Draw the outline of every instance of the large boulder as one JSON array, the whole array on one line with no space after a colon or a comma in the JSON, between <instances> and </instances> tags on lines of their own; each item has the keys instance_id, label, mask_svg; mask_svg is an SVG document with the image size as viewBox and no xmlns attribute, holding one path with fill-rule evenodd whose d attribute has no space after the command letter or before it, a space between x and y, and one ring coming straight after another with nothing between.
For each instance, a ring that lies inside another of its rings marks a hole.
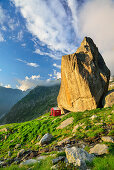
<instances>
[{"instance_id":1,"label":"large boulder","mask_svg":"<svg viewBox=\"0 0 114 170\"><path fill-rule=\"evenodd\" d=\"M101 105L101 101L106 92L107 92L109 83L110 76L110 72L105 63L102 57L92 39L88 37L85 37L81 44L81 45L74 54L66 55L62 57L61 70L61 85L58 97L57 99L59 108L63 111L61 112L64 113L67 111L74 111L74 112L94 109Z\"/></svg>"},{"instance_id":2,"label":"large boulder","mask_svg":"<svg viewBox=\"0 0 114 170\"><path fill-rule=\"evenodd\" d=\"M68 160L69 163L72 163L76 166L82 167L84 170L86 169L86 161L87 161L91 162L94 157L92 154L90 154L83 149L77 147L73 147L71 148L66 148L65 150L66 156Z\"/></svg>"}]
</instances>

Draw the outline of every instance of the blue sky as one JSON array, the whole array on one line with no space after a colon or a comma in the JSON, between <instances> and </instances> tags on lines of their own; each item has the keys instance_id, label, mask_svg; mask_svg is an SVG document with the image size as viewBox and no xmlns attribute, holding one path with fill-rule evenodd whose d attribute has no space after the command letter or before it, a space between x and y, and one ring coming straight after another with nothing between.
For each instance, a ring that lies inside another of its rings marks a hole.
<instances>
[{"instance_id":1,"label":"blue sky","mask_svg":"<svg viewBox=\"0 0 114 170\"><path fill-rule=\"evenodd\" d=\"M27 90L28 88L32 88L39 84L42 85L48 84L51 80L55 81L61 77L60 72L61 63L61 59L62 55L74 53L81 42L85 36L90 36L94 40L107 64L110 69L112 74L114 74L113 67L114 57L114 24L113 20L114 16L114 0L100 0L102 1L94 0L38 0L0 0L0 85L7 87L18 88L22 90Z\"/></svg>"}]
</instances>

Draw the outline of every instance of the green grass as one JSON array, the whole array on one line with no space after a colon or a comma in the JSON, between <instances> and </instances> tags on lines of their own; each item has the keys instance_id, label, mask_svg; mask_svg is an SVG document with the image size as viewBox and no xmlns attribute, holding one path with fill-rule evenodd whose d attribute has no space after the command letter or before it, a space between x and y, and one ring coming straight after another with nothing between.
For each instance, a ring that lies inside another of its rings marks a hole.
<instances>
[{"instance_id":1,"label":"green grass","mask_svg":"<svg viewBox=\"0 0 114 170\"><path fill-rule=\"evenodd\" d=\"M39 142L42 136L47 133L51 133L54 137L53 139L47 147L49 146L50 147L56 145L58 141L60 141L65 138L68 137L74 138L78 140L89 141L94 140L94 139L108 134L109 135L114 136L113 123L114 125L114 116L113 112L114 108L114 104L113 107L109 108L97 109L89 111L73 113L73 112L66 115L63 118L59 117L53 117L49 116L50 114L51 113L47 113L42 116L41 116L34 120L22 123L18 123L3 125L5 126L0 126L0 129L3 129L4 127L8 128L8 132L0 132L0 158L8 158L8 151L11 151L12 155L11 158L16 157L18 151L23 148L23 149L28 150L28 149L37 150L42 149L42 147L38 145L34 145ZM62 122L68 118L73 116L74 120L73 123L70 125L62 129L56 129L60 124ZM81 124L75 133L72 132L73 128L78 124ZM21 144L21 148L17 149L15 149L15 144ZM92 120L90 116L94 115L98 116L96 118ZM90 148L86 148L87 152ZM94 162L95 166L97 165ZM43 163L42 163L42 167L43 167ZM37 166L41 166L41 165L37 165Z\"/></svg>"},{"instance_id":2,"label":"green grass","mask_svg":"<svg viewBox=\"0 0 114 170\"><path fill-rule=\"evenodd\" d=\"M114 155L107 155L109 156L99 157L94 158L93 162L91 163L87 163L88 166L93 170L114 170Z\"/></svg>"}]
</instances>

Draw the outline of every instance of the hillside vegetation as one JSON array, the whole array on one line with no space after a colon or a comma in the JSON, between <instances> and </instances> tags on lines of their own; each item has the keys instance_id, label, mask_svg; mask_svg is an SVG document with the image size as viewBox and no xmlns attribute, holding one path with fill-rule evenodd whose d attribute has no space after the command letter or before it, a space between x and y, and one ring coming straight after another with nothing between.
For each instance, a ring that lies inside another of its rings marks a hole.
<instances>
[{"instance_id":1,"label":"hillside vegetation","mask_svg":"<svg viewBox=\"0 0 114 170\"><path fill-rule=\"evenodd\" d=\"M27 95L30 90L28 90L24 92L18 89L7 88L0 86L0 118L4 115L10 111L11 107L15 104L25 96Z\"/></svg>"},{"instance_id":2,"label":"hillside vegetation","mask_svg":"<svg viewBox=\"0 0 114 170\"><path fill-rule=\"evenodd\" d=\"M70 141L75 141L74 145L78 145L81 147L83 144L85 150L89 151L91 147L98 143L105 143L101 139L102 136L113 136L114 134L113 126L114 122L114 105L110 108L106 108L93 110L89 111L73 113L71 112L67 114L58 117L54 117L50 116L50 113L47 113L34 120L22 123L17 123L0 126L0 156L0 160L6 160L8 165L11 163L9 163L12 159L16 160L15 159L20 149L31 150L37 151L37 156L46 154L50 156L44 160L36 164L31 166L31 169L45 169L45 165L49 169L51 169L52 163L52 159L58 155L65 155L64 150L65 149L64 145L60 145L59 148L60 152L57 151L58 142L62 141L64 139L69 138ZM109 147L109 151L110 155L106 155L94 159L92 164L87 165L92 169L101 170L112 170L113 168L114 157L113 155L114 153L112 148L114 144L106 143ZM38 143L42 137L45 133L49 133L53 135L53 139L51 141L48 145L40 146ZM73 122L67 126L61 129L57 128L63 121L72 117ZM16 168L17 169L22 169L17 165L11 165L10 169ZM58 169L65 169L64 163ZM15 148L16 144L20 144L19 148ZM8 156L8 151L12 152L11 153L11 157ZM74 132L73 130L76 125L78 125L76 130ZM26 169L30 166L24 166L21 167ZM73 169L73 165L72 165L67 169ZM13 164L18 164L14 160ZM1 129L5 130L3 131ZM8 167L5 168L8 169Z\"/></svg>"},{"instance_id":3,"label":"hillside vegetation","mask_svg":"<svg viewBox=\"0 0 114 170\"><path fill-rule=\"evenodd\" d=\"M52 106L56 106L57 104L57 96L59 92L60 85L53 85L55 86L45 87L41 87L39 86L30 91L30 93L24 97L24 98L14 105L14 106L10 111L10 112L3 117L0 121L0 124L11 123L18 122L22 122L34 119L43 114L49 111Z\"/></svg>"}]
</instances>

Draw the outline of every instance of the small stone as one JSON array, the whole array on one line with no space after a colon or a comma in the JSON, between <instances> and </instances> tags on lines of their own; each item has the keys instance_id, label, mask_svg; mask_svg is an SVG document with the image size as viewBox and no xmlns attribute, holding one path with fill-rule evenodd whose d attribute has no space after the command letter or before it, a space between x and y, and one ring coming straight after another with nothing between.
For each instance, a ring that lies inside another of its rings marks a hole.
<instances>
[{"instance_id":1,"label":"small stone","mask_svg":"<svg viewBox=\"0 0 114 170\"><path fill-rule=\"evenodd\" d=\"M54 164L57 164L58 162L63 161L65 160L65 156L60 156L52 160L53 165Z\"/></svg>"},{"instance_id":2,"label":"small stone","mask_svg":"<svg viewBox=\"0 0 114 170\"><path fill-rule=\"evenodd\" d=\"M108 146L104 144L97 144L92 148L90 150L90 154L93 153L99 155L107 154L108 152Z\"/></svg>"},{"instance_id":3,"label":"small stone","mask_svg":"<svg viewBox=\"0 0 114 170\"><path fill-rule=\"evenodd\" d=\"M11 157L11 153L12 152L8 151L8 157Z\"/></svg>"},{"instance_id":4,"label":"small stone","mask_svg":"<svg viewBox=\"0 0 114 170\"><path fill-rule=\"evenodd\" d=\"M22 149L17 153L17 157L21 157L25 152L25 151L26 150Z\"/></svg>"},{"instance_id":5,"label":"small stone","mask_svg":"<svg viewBox=\"0 0 114 170\"><path fill-rule=\"evenodd\" d=\"M34 142L34 140L31 140L32 145Z\"/></svg>"},{"instance_id":6,"label":"small stone","mask_svg":"<svg viewBox=\"0 0 114 170\"><path fill-rule=\"evenodd\" d=\"M105 142L107 142L114 143L114 141L112 137L108 136L103 136L101 139Z\"/></svg>"},{"instance_id":7,"label":"small stone","mask_svg":"<svg viewBox=\"0 0 114 170\"><path fill-rule=\"evenodd\" d=\"M5 135L4 139L5 137L5 141L8 137L8 135Z\"/></svg>"},{"instance_id":8,"label":"small stone","mask_svg":"<svg viewBox=\"0 0 114 170\"><path fill-rule=\"evenodd\" d=\"M63 140L58 142L57 144L60 145L67 143L67 140L68 142L71 137L68 137L64 139Z\"/></svg>"},{"instance_id":9,"label":"small stone","mask_svg":"<svg viewBox=\"0 0 114 170\"><path fill-rule=\"evenodd\" d=\"M59 165L54 165L50 168L53 170L57 170L57 166Z\"/></svg>"},{"instance_id":10,"label":"small stone","mask_svg":"<svg viewBox=\"0 0 114 170\"><path fill-rule=\"evenodd\" d=\"M10 143L11 143L15 140L11 140Z\"/></svg>"},{"instance_id":11,"label":"small stone","mask_svg":"<svg viewBox=\"0 0 114 170\"><path fill-rule=\"evenodd\" d=\"M103 123L95 123L96 126L101 125L103 125Z\"/></svg>"},{"instance_id":12,"label":"small stone","mask_svg":"<svg viewBox=\"0 0 114 170\"><path fill-rule=\"evenodd\" d=\"M95 115L94 115L90 117L92 118L91 119L93 120L98 117Z\"/></svg>"},{"instance_id":13,"label":"small stone","mask_svg":"<svg viewBox=\"0 0 114 170\"><path fill-rule=\"evenodd\" d=\"M15 149L17 149L21 147L21 144L16 144Z\"/></svg>"},{"instance_id":14,"label":"small stone","mask_svg":"<svg viewBox=\"0 0 114 170\"><path fill-rule=\"evenodd\" d=\"M42 145L47 144L50 142L53 137L51 134L48 133L44 135L41 139L39 143L40 144Z\"/></svg>"},{"instance_id":15,"label":"small stone","mask_svg":"<svg viewBox=\"0 0 114 170\"><path fill-rule=\"evenodd\" d=\"M78 124L75 126L74 127L72 131L74 133L75 133L80 125Z\"/></svg>"},{"instance_id":16,"label":"small stone","mask_svg":"<svg viewBox=\"0 0 114 170\"><path fill-rule=\"evenodd\" d=\"M68 144L64 147L67 148L72 147L70 146L72 145Z\"/></svg>"}]
</instances>

